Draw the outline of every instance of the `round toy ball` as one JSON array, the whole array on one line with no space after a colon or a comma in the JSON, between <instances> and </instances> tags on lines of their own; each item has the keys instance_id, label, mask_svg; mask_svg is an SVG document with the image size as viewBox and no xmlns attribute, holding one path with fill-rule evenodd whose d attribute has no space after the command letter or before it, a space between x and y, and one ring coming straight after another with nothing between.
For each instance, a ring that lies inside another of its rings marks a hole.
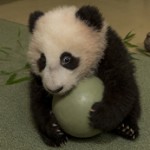
<instances>
[{"instance_id":1,"label":"round toy ball","mask_svg":"<svg viewBox=\"0 0 150 150\"><path fill-rule=\"evenodd\" d=\"M54 96L52 106L53 113L54 113L57 120L62 129L67 133L75 137L84 138L91 137L100 133L101 131L97 129L92 128L89 124L90 122L89 117L89 113L93 104L96 102L100 101L102 98L104 87L102 81L98 78L94 76L81 80L79 83L74 89L67 94L63 96Z\"/></svg>"}]
</instances>

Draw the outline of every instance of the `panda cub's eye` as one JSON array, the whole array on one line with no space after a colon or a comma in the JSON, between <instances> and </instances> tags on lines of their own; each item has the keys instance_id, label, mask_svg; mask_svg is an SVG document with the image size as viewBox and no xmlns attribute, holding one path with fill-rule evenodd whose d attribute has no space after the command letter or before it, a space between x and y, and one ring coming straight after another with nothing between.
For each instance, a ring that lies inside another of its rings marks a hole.
<instances>
[{"instance_id":1,"label":"panda cub's eye","mask_svg":"<svg viewBox=\"0 0 150 150\"><path fill-rule=\"evenodd\" d=\"M46 64L46 58L44 54L42 52L41 55L37 62L38 67L40 72L45 68Z\"/></svg>"},{"instance_id":2,"label":"panda cub's eye","mask_svg":"<svg viewBox=\"0 0 150 150\"><path fill-rule=\"evenodd\" d=\"M63 60L62 61L62 65L65 65L71 62L71 58L72 60L71 56L64 56Z\"/></svg>"},{"instance_id":3,"label":"panda cub's eye","mask_svg":"<svg viewBox=\"0 0 150 150\"><path fill-rule=\"evenodd\" d=\"M68 69L71 70L72 70L78 67L79 65L79 58L78 57L74 57L71 53L67 52L65 52L61 54L60 59L60 63L63 67Z\"/></svg>"}]
</instances>

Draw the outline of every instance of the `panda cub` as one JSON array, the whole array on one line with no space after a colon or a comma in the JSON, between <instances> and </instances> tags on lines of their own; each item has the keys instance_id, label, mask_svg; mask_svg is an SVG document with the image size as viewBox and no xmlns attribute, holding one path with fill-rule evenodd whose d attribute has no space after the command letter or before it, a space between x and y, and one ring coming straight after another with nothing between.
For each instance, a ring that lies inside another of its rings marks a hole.
<instances>
[{"instance_id":1,"label":"panda cub","mask_svg":"<svg viewBox=\"0 0 150 150\"><path fill-rule=\"evenodd\" d=\"M133 140L137 138L139 134L138 121L140 114L139 92L134 75L134 66L128 53L120 37L116 33L105 21L98 9L92 6L83 6L79 8L72 6L68 7L60 7L52 10L46 13L40 11L36 11L31 14L29 18L29 30L31 34L31 40L29 45L28 58L31 68L31 72L32 80L30 86L31 104L31 108L35 124L39 132L45 143L51 146L60 146L67 141L69 136L60 127L52 111L52 99L54 94L63 94L67 92L77 85L82 79L93 74L102 80L104 84L104 91L102 101L94 104L89 112L89 121L91 126L104 131L114 133L128 139Z\"/></svg>"}]
</instances>

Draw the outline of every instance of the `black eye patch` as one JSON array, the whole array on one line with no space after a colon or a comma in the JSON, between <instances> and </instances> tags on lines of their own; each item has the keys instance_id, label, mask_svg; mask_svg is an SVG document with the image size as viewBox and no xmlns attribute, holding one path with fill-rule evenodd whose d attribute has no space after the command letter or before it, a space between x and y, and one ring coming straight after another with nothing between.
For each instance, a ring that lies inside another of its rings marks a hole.
<instances>
[{"instance_id":1,"label":"black eye patch","mask_svg":"<svg viewBox=\"0 0 150 150\"><path fill-rule=\"evenodd\" d=\"M42 53L40 57L37 62L38 67L40 72L45 68L46 64L46 58L44 54Z\"/></svg>"},{"instance_id":2,"label":"black eye patch","mask_svg":"<svg viewBox=\"0 0 150 150\"><path fill-rule=\"evenodd\" d=\"M70 70L73 70L79 66L80 59L78 57L74 57L73 55L68 52L65 52L61 54L60 59L60 64L64 67Z\"/></svg>"}]
</instances>

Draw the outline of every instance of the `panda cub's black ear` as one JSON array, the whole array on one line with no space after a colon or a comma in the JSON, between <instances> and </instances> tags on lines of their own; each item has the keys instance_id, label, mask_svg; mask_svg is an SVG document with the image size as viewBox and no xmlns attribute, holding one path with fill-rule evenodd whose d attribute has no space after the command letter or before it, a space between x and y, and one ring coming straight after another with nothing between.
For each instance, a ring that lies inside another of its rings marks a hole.
<instances>
[{"instance_id":1,"label":"panda cub's black ear","mask_svg":"<svg viewBox=\"0 0 150 150\"><path fill-rule=\"evenodd\" d=\"M29 26L29 30L32 34L33 33L33 29L34 31L36 21L42 16L44 15L44 13L40 11L36 11L32 13L31 13L29 17L29 23L28 21Z\"/></svg>"},{"instance_id":2,"label":"panda cub's black ear","mask_svg":"<svg viewBox=\"0 0 150 150\"><path fill-rule=\"evenodd\" d=\"M76 17L80 19L80 20L85 22L89 27L93 27L94 29L99 30L102 28L103 22L103 18L101 14L98 9L99 8L97 8L93 6L84 6L80 8L76 13Z\"/></svg>"}]
</instances>

